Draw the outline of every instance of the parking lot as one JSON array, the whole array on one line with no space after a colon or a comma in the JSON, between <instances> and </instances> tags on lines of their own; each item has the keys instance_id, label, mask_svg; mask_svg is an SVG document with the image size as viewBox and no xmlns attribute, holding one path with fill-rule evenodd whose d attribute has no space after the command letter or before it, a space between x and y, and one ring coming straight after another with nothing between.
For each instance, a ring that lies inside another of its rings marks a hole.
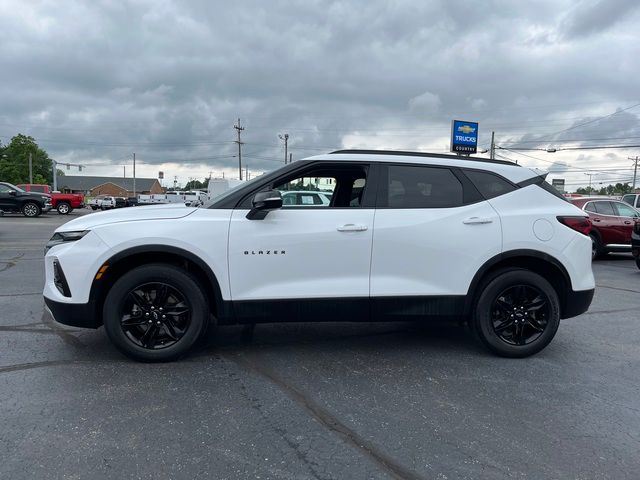
<instances>
[{"instance_id":1,"label":"parking lot","mask_svg":"<svg viewBox=\"0 0 640 480\"><path fill-rule=\"evenodd\" d=\"M408 324L300 324L258 325L252 341L243 340L241 328L231 327L212 332L206 344L190 357L172 364L140 364L125 359L109 343L103 331L72 329L54 323L45 311L41 295L43 280L43 247L56 227L86 211L64 216L51 213L34 219L8 214L0 220L0 478L207 478L216 479L275 478L318 479L347 478L452 479L507 478L636 479L640 470L640 272L628 254L612 255L593 264L598 289L589 313L562 322L555 340L540 355L520 360L497 358L488 353L465 328Z\"/></svg>"}]
</instances>

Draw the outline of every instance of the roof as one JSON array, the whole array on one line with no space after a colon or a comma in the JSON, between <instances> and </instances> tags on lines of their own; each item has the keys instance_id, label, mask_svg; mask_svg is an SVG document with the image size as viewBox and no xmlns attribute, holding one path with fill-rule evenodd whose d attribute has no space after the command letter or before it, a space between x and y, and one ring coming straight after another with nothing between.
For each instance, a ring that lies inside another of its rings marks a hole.
<instances>
[{"instance_id":1,"label":"roof","mask_svg":"<svg viewBox=\"0 0 640 480\"><path fill-rule=\"evenodd\" d=\"M58 189L65 189L87 191L91 190L98 186L108 183L112 183L128 191L133 191L133 178L113 177L89 176L69 176L65 175L58 177L57 182ZM149 191L157 180L154 178L136 178L136 191Z\"/></svg>"},{"instance_id":2,"label":"roof","mask_svg":"<svg viewBox=\"0 0 640 480\"><path fill-rule=\"evenodd\" d=\"M305 158L304 160L311 161L356 161L398 163L412 163L424 165L435 165L473 169L487 170L501 175L514 183L518 183L541 175L541 172L511 162L475 157L433 153L378 150L339 150L332 153Z\"/></svg>"}]
</instances>

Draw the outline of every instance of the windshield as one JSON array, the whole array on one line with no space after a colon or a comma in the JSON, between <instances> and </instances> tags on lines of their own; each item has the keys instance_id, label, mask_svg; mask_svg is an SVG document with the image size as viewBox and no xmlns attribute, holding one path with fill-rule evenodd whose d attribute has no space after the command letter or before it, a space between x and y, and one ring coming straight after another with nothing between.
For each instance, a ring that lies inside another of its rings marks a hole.
<instances>
[{"instance_id":1,"label":"windshield","mask_svg":"<svg viewBox=\"0 0 640 480\"><path fill-rule=\"evenodd\" d=\"M14 185L7 182L4 182L4 186L5 185L10 188L19 192L24 192L26 191L19 187Z\"/></svg>"}]
</instances>

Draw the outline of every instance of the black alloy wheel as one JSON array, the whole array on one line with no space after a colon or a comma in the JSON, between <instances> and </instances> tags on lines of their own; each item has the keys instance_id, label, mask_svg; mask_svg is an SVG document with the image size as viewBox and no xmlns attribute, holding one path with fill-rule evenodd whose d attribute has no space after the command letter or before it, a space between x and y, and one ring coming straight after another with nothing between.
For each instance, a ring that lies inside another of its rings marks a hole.
<instances>
[{"instance_id":1,"label":"black alloy wheel","mask_svg":"<svg viewBox=\"0 0 640 480\"><path fill-rule=\"evenodd\" d=\"M544 293L539 289L530 285L515 285L507 288L497 296L493 304L492 324L495 333L500 339L510 345L528 345L538 339L543 333L548 324L548 319L550 312L550 306Z\"/></svg>"},{"instance_id":2,"label":"black alloy wheel","mask_svg":"<svg viewBox=\"0 0 640 480\"><path fill-rule=\"evenodd\" d=\"M558 293L552 285L542 276L532 271L514 267L497 271L482 282L476 299L473 315L473 327L480 340L492 351L501 356L520 358L535 354L547 346L555 336L560 322L560 305Z\"/></svg>"},{"instance_id":3,"label":"black alloy wheel","mask_svg":"<svg viewBox=\"0 0 640 480\"><path fill-rule=\"evenodd\" d=\"M114 282L105 299L103 307L103 320L106 332L110 339L121 352L134 359L147 362L161 362L175 360L186 354L199 339L203 337L211 315L206 297L198 280L191 272L177 266L166 264L148 264L133 269L123 275Z\"/></svg>"},{"instance_id":4,"label":"black alloy wheel","mask_svg":"<svg viewBox=\"0 0 640 480\"><path fill-rule=\"evenodd\" d=\"M142 348L154 350L172 346L182 338L189 327L191 322L191 310L185 297L180 291L168 284L159 282L140 285L130 291L124 303L120 320L121 327L126 336L134 343Z\"/></svg>"}]
</instances>

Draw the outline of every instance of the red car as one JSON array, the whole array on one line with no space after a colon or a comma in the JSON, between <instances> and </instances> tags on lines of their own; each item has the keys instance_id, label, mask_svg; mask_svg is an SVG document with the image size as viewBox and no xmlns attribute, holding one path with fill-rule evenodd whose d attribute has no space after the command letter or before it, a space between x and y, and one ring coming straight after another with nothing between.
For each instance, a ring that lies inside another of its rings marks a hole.
<instances>
[{"instance_id":1,"label":"red car","mask_svg":"<svg viewBox=\"0 0 640 480\"><path fill-rule=\"evenodd\" d=\"M51 195L52 208L57 210L59 214L67 214L76 208L84 208L84 195L80 194L66 194L57 192L53 193L48 185L32 184L22 184L17 186L28 192L32 192L45 193Z\"/></svg>"},{"instance_id":2,"label":"red car","mask_svg":"<svg viewBox=\"0 0 640 480\"><path fill-rule=\"evenodd\" d=\"M640 212L626 203L613 199L601 197L581 197L568 200L589 214L592 225L591 236L593 248L592 253L593 259L609 252L631 252L631 236L635 223L640 221Z\"/></svg>"}]
</instances>

